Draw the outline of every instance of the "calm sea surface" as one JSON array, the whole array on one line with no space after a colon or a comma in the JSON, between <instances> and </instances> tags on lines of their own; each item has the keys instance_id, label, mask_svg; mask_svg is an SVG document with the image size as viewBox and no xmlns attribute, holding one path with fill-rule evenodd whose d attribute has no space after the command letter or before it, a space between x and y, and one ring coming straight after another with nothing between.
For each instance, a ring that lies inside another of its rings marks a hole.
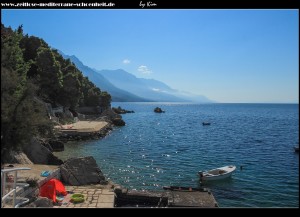
<instances>
[{"instance_id":1,"label":"calm sea surface","mask_svg":"<svg viewBox=\"0 0 300 217\"><path fill-rule=\"evenodd\" d=\"M197 171L207 170L231 164L236 165L237 169L230 179L204 184L210 188L221 207L299 207L299 154L295 153L293 147L299 143L299 112L298 105L290 104L186 104L164 103L113 103L113 107L120 106L128 110L134 110L135 113L122 115L126 123L125 127L115 127L111 134L103 139L95 141L73 142L66 144L65 151L56 155L64 159L73 156L93 155L105 176L116 183L128 188L140 190L144 189L161 190L163 186L174 185L200 187ZM152 111L157 105L167 112L158 115ZM211 122L211 126L202 126L203 121ZM243 169L239 170L242 164Z\"/></svg>"}]
</instances>

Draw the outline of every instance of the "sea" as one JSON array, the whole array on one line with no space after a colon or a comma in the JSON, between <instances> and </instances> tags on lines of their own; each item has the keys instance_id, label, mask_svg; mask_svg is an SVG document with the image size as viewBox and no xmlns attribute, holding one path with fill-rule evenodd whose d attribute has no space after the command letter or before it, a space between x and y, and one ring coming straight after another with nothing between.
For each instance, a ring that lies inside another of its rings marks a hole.
<instances>
[{"instance_id":1,"label":"sea","mask_svg":"<svg viewBox=\"0 0 300 217\"><path fill-rule=\"evenodd\" d=\"M126 125L122 127L116 127L103 139L77 142L68 142L65 146L65 151L56 154L63 159L76 156L93 156L107 179L132 190L150 190L161 191L163 186L206 187L211 190L220 207L299 207L299 153L294 152L294 146L299 145L299 109L298 104L224 104L220 103L206 104L174 103L121 103L113 102L112 107L120 107L136 112L122 115ZM230 178L219 181L200 183L198 172L220 167L234 164L237 168ZM166 113L154 113L154 107L160 107ZM201 122L208 122L212 124L203 126Z\"/></svg>"}]
</instances>

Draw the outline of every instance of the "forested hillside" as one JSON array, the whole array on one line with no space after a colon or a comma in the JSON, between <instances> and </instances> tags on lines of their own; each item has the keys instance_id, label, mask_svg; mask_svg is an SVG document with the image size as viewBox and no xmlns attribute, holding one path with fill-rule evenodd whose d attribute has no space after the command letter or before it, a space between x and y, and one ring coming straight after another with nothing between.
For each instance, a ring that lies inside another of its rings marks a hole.
<instances>
[{"instance_id":1,"label":"forested hillside","mask_svg":"<svg viewBox=\"0 0 300 217\"><path fill-rule=\"evenodd\" d=\"M105 108L110 106L111 98L110 94L101 90L85 77L82 74L70 60L66 60L59 54L57 50L52 49L43 39L33 36L24 35L21 25L16 31L1 24L1 157L10 149L20 147L28 142L35 135L50 137L52 133L53 126L47 115L46 109L42 102L49 103L54 107L59 105L74 110L79 106L100 106Z\"/></svg>"}]
</instances>

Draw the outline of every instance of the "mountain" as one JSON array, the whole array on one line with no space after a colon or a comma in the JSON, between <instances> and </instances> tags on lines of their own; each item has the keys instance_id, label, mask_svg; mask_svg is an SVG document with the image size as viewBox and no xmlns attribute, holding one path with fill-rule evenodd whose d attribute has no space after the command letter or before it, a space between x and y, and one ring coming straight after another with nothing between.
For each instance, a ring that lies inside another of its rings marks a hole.
<instances>
[{"instance_id":1,"label":"mountain","mask_svg":"<svg viewBox=\"0 0 300 217\"><path fill-rule=\"evenodd\" d=\"M140 78L142 81L152 89L169 94L170 94L188 101L202 103L211 103L215 102L202 95L198 95L183 91L181 91L173 89L164 83L153 79L146 79Z\"/></svg>"},{"instance_id":2,"label":"mountain","mask_svg":"<svg viewBox=\"0 0 300 217\"><path fill-rule=\"evenodd\" d=\"M168 102L185 102L189 100L181 98L172 94L171 91L168 92L159 88L163 87L167 90L172 90L168 86L161 82L151 79L142 79L135 76L121 69L115 70L96 70L114 85L118 87L136 95L140 97L149 99L153 101Z\"/></svg>"},{"instance_id":3,"label":"mountain","mask_svg":"<svg viewBox=\"0 0 300 217\"><path fill-rule=\"evenodd\" d=\"M135 94L141 97L150 99L154 101L171 102L187 102L208 103L213 103L213 101L204 96L200 95L193 94L173 89L164 83L163 82L152 79L137 78L137 77L121 69L116 70L95 70L102 75L113 84L118 87L127 91Z\"/></svg>"},{"instance_id":4,"label":"mountain","mask_svg":"<svg viewBox=\"0 0 300 217\"><path fill-rule=\"evenodd\" d=\"M146 102L151 100L147 99L146 99L133 94L119 88L118 88L103 76L91 68L83 64L77 57L73 55L71 56L67 55L60 51L58 52L66 59L70 59L83 74L83 75L88 77L94 84L102 90L107 91L112 97L112 101L119 102Z\"/></svg>"},{"instance_id":5,"label":"mountain","mask_svg":"<svg viewBox=\"0 0 300 217\"><path fill-rule=\"evenodd\" d=\"M88 77L94 84L102 90L106 91L110 93L112 97L112 101L117 102L147 102L151 101L164 102L187 102L210 103L214 102L204 96L192 94L187 92L180 91L173 89L164 83L153 79L138 78L132 74L125 71L121 69L113 70L99 70L93 69L85 65L74 55L70 56L63 53L64 52L58 51L64 58L69 59L76 65L78 69L82 71L83 75Z\"/></svg>"},{"instance_id":6,"label":"mountain","mask_svg":"<svg viewBox=\"0 0 300 217\"><path fill-rule=\"evenodd\" d=\"M146 84L149 88L162 91L167 91L168 93L168 91L172 92L173 91L177 91L173 89L164 83L160 81L158 81L154 79L149 79L139 78L142 82Z\"/></svg>"}]
</instances>

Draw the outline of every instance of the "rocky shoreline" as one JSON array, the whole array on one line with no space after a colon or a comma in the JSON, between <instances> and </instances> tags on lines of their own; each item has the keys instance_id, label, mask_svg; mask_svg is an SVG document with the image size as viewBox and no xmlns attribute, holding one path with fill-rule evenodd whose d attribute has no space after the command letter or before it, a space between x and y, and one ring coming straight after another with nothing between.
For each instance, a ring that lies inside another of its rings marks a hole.
<instances>
[{"instance_id":1,"label":"rocky shoreline","mask_svg":"<svg viewBox=\"0 0 300 217\"><path fill-rule=\"evenodd\" d=\"M50 139L40 138L32 138L30 142L27 146L22 149L22 151L11 151L3 163L10 164L35 164L56 165L60 165L64 162L52 153L55 152L59 152L64 151L64 143L70 141L79 141L84 140L99 139L103 138L110 133L113 128L113 125L109 123L102 128L98 131L92 132L86 132L82 133L78 132L72 132L71 134L63 133L59 135L55 138Z\"/></svg>"},{"instance_id":2,"label":"rocky shoreline","mask_svg":"<svg viewBox=\"0 0 300 217\"><path fill-rule=\"evenodd\" d=\"M119 114L134 113L134 111L130 110L128 110L124 109L119 106L120 107L114 108L116 107L112 107L112 109L115 113Z\"/></svg>"},{"instance_id":3,"label":"rocky shoreline","mask_svg":"<svg viewBox=\"0 0 300 217\"><path fill-rule=\"evenodd\" d=\"M80 193L84 187L89 193L82 192L85 196L86 201L83 205L93 207L105 206L114 207L114 203L104 203L100 202L96 204L86 205L86 203L90 203L95 201L95 198L101 197L101 195L108 197L103 189L107 189L110 198L113 198L113 190L116 185L110 181L107 180L96 161L92 156L78 157L74 158L72 157L64 161L55 156L53 152L57 152L64 151L64 142L68 141L71 139L58 137L57 139L50 139L32 138L31 142L23 150L23 152L11 152L9 164L2 164L2 169L5 169L13 167L17 168L21 165L35 170L35 177L39 177L40 181L37 182L37 186L41 187L49 179L54 178L60 180L66 187L68 189L73 186L79 186L79 188L73 188ZM35 187L30 187L24 189L21 193L21 197L28 198L30 202L29 204L24 204L24 207L66 207L59 203L54 203L51 199L39 196L39 188ZM82 139L99 139L107 135L112 130L113 124L108 123L93 135L87 135L84 137L76 137ZM56 174L54 177L50 176L45 179L41 179L40 175L43 170L43 165L45 168L49 165L56 166L58 168L50 173ZM18 173L18 182L28 182L25 180L33 180L31 170L26 172L23 178ZM70 202L70 196L74 194L72 191L65 198L65 203L68 203L68 207L78 207ZM38 167L37 166L41 168L37 172L34 168ZM90 192L94 192L92 198L90 198Z\"/></svg>"},{"instance_id":4,"label":"rocky shoreline","mask_svg":"<svg viewBox=\"0 0 300 217\"><path fill-rule=\"evenodd\" d=\"M106 136L112 131L114 126L124 126L125 122L123 121L122 116L116 113L111 109L107 109L100 114L86 115L79 114L80 118L74 123L62 125L58 125L55 127L56 131L54 138L39 138L35 137L31 139L29 143L19 151L12 151L7 155L5 159L2 159L2 164L11 164L15 163L22 164L35 164L56 165L60 165L64 162L52 153L57 152L64 151L64 143L68 141L78 141L85 140L100 139Z\"/></svg>"},{"instance_id":5,"label":"rocky shoreline","mask_svg":"<svg viewBox=\"0 0 300 217\"><path fill-rule=\"evenodd\" d=\"M55 156L53 152L60 152L64 151L64 143L68 141L75 141L95 139L100 139L104 137L112 131L114 126L122 126L126 124L122 119L121 115L117 114L111 109L103 111L101 115L85 116L84 120L80 120L72 124L60 125L56 127L57 131L55 138L48 139L44 138L32 138L29 144L20 151L19 152L11 151L6 161L1 167L6 169L9 164L14 164L16 168L19 165L29 165L25 167L34 168L37 166L42 166L53 165L58 166L59 175L56 178L61 180L66 186L83 186L88 187L100 185L100 188L110 189L114 189L117 185L106 179L96 161L92 156L88 156L75 158L70 158L64 161ZM37 189L31 191L36 193L31 198L31 201L36 201L29 206L33 207L42 207L46 204L52 204L51 201L38 197ZM36 177L40 177L40 174L35 174ZM27 171L28 175L31 173Z\"/></svg>"}]
</instances>

